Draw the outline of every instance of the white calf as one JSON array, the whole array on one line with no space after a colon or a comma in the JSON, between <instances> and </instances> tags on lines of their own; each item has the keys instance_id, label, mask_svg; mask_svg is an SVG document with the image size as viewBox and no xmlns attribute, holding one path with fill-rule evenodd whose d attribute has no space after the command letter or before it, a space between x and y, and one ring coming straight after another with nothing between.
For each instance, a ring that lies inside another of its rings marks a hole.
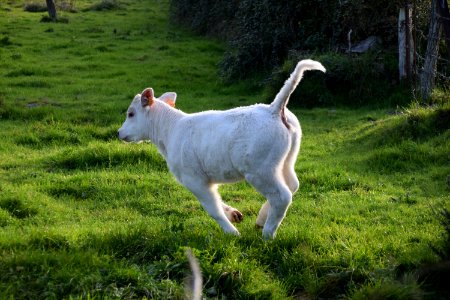
<instances>
[{"instance_id":1,"label":"white calf","mask_svg":"<svg viewBox=\"0 0 450 300\"><path fill-rule=\"evenodd\" d=\"M240 235L230 221L238 222L242 221L242 213L223 203L217 190L218 184L234 182L244 179L266 198L267 202L262 207L255 223L263 228L263 238L273 238L292 200L292 194L300 187L295 173L294 166L300 147L301 133L300 125L295 115L286 108L289 97L298 84L306 70L320 70L325 72L325 68L318 62L310 60L301 60L270 105L260 104L223 111L210 111L188 114L174 108L176 97L176 93L166 93L158 98L154 97L153 89L147 88L140 94L136 95L128 109L126 120L118 132L119 138L128 142L146 140L152 141L166 160L169 168L176 178L198 198L204 208L220 225L225 232Z\"/></svg>"}]
</instances>

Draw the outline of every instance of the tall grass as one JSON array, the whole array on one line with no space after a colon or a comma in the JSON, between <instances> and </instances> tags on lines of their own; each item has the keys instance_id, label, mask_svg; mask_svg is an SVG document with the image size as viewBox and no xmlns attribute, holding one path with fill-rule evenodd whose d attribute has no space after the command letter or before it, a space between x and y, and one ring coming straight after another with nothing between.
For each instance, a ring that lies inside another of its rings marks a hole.
<instances>
[{"instance_id":1,"label":"tall grass","mask_svg":"<svg viewBox=\"0 0 450 300\"><path fill-rule=\"evenodd\" d=\"M449 207L447 177L450 172L448 107L368 110L336 109L294 110L303 125L304 139L296 170L302 184L275 241L265 242L253 224L264 199L246 183L223 186L220 191L226 201L244 213L245 219L238 227L242 234L240 238L224 235L219 227L203 210L196 198L175 181L155 147L148 143L126 145L114 138L132 97L146 87L152 86L158 95L170 90L178 92L178 107L188 112L210 109L222 109L255 103L262 100L262 89L253 80L225 86L218 80L216 67L224 49L223 44L195 36L170 24L167 1L120 1L120 10L89 10L97 1L75 1L77 13L61 12L69 23L39 23L41 15L24 11L22 1L0 2L0 158L0 298L34 299L131 298L180 299L184 297L184 280L189 267L184 248L190 247L200 262L204 278L204 296L210 298L270 299L303 298L432 298L443 293L421 279L423 264L433 265L441 259L432 248L441 249L443 228L433 212L436 207Z\"/></svg>"}]
</instances>

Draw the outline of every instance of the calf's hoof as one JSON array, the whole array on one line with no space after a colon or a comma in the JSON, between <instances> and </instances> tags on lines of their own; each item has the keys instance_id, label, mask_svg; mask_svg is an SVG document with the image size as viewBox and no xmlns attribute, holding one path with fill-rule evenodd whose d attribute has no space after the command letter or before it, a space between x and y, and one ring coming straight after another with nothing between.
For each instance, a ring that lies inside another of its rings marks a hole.
<instances>
[{"instance_id":1,"label":"calf's hoof","mask_svg":"<svg viewBox=\"0 0 450 300\"><path fill-rule=\"evenodd\" d=\"M239 223L243 221L243 214L237 210L234 210L230 212L230 216L229 219L230 221L235 223Z\"/></svg>"}]
</instances>

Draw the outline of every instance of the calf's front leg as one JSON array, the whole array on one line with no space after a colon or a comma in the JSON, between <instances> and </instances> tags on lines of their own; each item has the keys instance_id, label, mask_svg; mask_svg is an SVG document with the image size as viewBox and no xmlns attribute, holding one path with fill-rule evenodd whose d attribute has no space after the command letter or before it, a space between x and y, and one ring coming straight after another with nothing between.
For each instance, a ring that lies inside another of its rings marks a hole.
<instances>
[{"instance_id":1,"label":"calf's front leg","mask_svg":"<svg viewBox=\"0 0 450 300\"><path fill-rule=\"evenodd\" d=\"M214 218L221 227L225 233L228 233L236 235L240 235L238 230L234 227L230 221L237 216L236 212L240 213L240 217L242 220L242 214L236 210L228 206L224 205L219 194L217 190L217 185L208 184L199 179L190 177L184 177L182 182L197 198L200 202L203 207L208 213L212 218ZM229 208L230 218L227 215L225 211L226 207Z\"/></svg>"},{"instance_id":2,"label":"calf's front leg","mask_svg":"<svg viewBox=\"0 0 450 300\"><path fill-rule=\"evenodd\" d=\"M243 215L241 212L234 208L222 202L222 207L225 213L225 214L230 221L235 223L239 223L243 221Z\"/></svg>"}]
</instances>

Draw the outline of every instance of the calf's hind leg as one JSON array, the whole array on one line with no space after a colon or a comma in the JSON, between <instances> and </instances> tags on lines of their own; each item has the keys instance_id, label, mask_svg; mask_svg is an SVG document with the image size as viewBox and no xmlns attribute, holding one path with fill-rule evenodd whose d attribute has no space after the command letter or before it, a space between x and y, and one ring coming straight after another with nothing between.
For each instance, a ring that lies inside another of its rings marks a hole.
<instances>
[{"instance_id":1,"label":"calf's hind leg","mask_svg":"<svg viewBox=\"0 0 450 300\"><path fill-rule=\"evenodd\" d=\"M268 176L266 171L265 173L255 175L250 174L246 175L246 180L260 192L268 201L263 206L258 217L260 221L264 220L264 216L266 215L266 220L263 227L263 236L265 239L274 238L277 230L285 216L288 208L292 201L292 193L283 180L276 176L276 172L270 172ZM267 209L267 215L265 214Z\"/></svg>"},{"instance_id":2,"label":"calf's hind leg","mask_svg":"<svg viewBox=\"0 0 450 300\"><path fill-rule=\"evenodd\" d=\"M266 222L267 218L268 212L270 205L268 201L266 201L261 208L259 212L258 216L256 220L256 226L260 228L263 228Z\"/></svg>"},{"instance_id":3,"label":"calf's hind leg","mask_svg":"<svg viewBox=\"0 0 450 300\"><path fill-rule=\"evenodd\" d=\"M299 151L300 147L301 135L301 130L299 129L294 132L291 138L291 147L284 161L283 166L282 172L284 180L289 189L293 194L298 190L299 186L299 182L295 172L295 164ZM256 220L256 226L261 228L265 225L269 211L270 205L269 201L266 201L261 208L259 212L258 216ZM299 128L299 125L295 126Z\"/></svg>"},{"instance_id":4,"label":"calf's hind leg","mask_svg":"<svg viewBox=\"0 0 450 300\"><path fill-rule=\"evenodd\" d=\"M298 132L294 132L291 137L291 146L289 151L284 161L283 168L283 176L286 183L293 194L298 190L299 186L299 181L296 175L295 170L295 163L297 159L300 148L301 134Z\"/></svg>"}]
</instances>

